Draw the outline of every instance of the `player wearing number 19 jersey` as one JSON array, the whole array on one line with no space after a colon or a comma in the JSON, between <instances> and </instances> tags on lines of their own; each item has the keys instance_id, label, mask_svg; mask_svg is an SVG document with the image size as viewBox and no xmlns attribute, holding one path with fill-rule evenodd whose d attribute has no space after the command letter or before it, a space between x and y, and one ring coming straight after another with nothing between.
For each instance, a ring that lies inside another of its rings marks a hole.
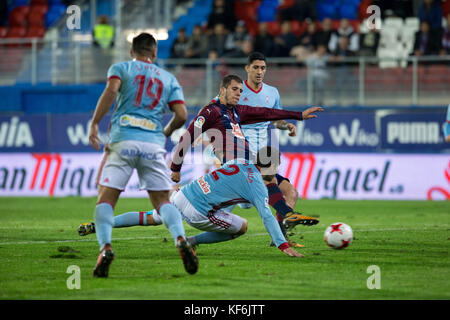
<instances>
[{"instance_id":1,"label":"player wearing number 19 jersey","mask_svg":"<svg viewBox=\"0 0 450 320\"><path fill-rule=\"evenodd\" d=\"M121 192L125 188L135 168L139 177L140 188L146 190L154 207L158 209L165 226L169 229L182 258L186 271L192 274L197 271L198 261L195 253L186 240L180 212L169 200L169 192L172 187L167 166L164 160L165 151L164 146L166 137L185 123L187 114L182 90L174 76L152 63L156 59L157 43L153 36L143 33L133 39L131 54L135 59L132 61L115 64L109 69L107 85L98 102L91 124L89 136L91 145L97 149L101 148L98 136L98 124L107 112L117 97L117 103L112 116L110 127L110 140L105 148L97 179L98 189L98 201L94 212L97 238L100 245L100 251L94 271L95 277L107 277L110 264L114 257L111 245L111 237L114 215L113 210ZM162 114L169 109L174 112L174 116L166 127L162 127Z\"/></svg>"}]
</instances>

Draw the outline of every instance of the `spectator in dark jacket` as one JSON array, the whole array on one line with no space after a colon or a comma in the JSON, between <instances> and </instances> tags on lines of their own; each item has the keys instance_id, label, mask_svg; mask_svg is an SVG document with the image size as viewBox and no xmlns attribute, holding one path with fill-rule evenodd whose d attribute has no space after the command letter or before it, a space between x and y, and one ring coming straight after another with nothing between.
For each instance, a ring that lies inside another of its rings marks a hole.
<instances>
[{"instance_id":1,"label":"spectator in dark jacket","mask_svg":"<svg viewBox=\"0 0 450 320\"><path fill-rule=\"evenodd\" d=\"M263 22L260 22L258 26L258 33L255 37L253 43L254 51L261 52L267 57L273 56L274 50L274 39L272 35L268 33L267 28L267 23Z\"/></svg>"},{"instance_id":2,"label":"spectator in dark jacket","mask_svg":"<svg viewBox=\"0 0 450 320\"><path fill-rule=\"evenodd\" d=\"M433 0L424 0L423 4L419 10L419 18L421 22L425 21L429 24L431 31L437 31L441 30L442 20L442 8L440 2Z\"/></svg>"},{"instance_id":3,"label":"spectator in dark jacket","mask_svg":"<svg viewBox=\"0 0 450 320\"><path fill-rule=\"evenodd\" d=\"M234 30L237 22L236 17L234 13L234 6L233 1L218 0L214 0L212 12L210 14L208 18L207 28L210 30L213 30L216 24L223 24L227 30Z\"/></svg>"},{"instance_id":4,"label":"spectator in dark jacket","mask_svg":"<svg viewBox=\"0 0 450 320\"><path fill-rule=\"evenodd\" d=\"M185 57L190 58L205 58L207 54L208 46L208 38L206 34L204 34L200 25L195 25L192 33L188 40L186 48Z\"/></svg>"},{"instance_id":5,"label":"spectator in dark jacket","mask_svg":"<svg viewBox=\"0 0 450 320\"><path fill-rule=\"evenodd\" d=\"M298 44L298 38L291 31L291 23L288 21L284 21L281 25L281 34L275 37L274 42L275 42L274 47L274 55L278 57L289 57L291 49Z\"/></svg>"},{"instance_id":6,"label":"spectator in dark jacket","mask_svg":"<svg viewBox=\"0 0 450 320\"><path fill-rule=\"evenodd\" d=\"M185 57L185 53L187 46L188 38L187 40L186 32L184 28L180 28L178 31L178 35L176 40L174 42L171 49L171 58L183 58Z\"/></svg>"},{"instance_id":7,"label":"spectator in dark jacket","mask_svg":"<svg viewBox=\"0 0 450 320\"><path fill-rule=\"evenodd\" d=\"M317 33L317 45L324 45L327 49L328 52L328 48L331 36L333 32L332 25L332 21L330 18L326 18L322 21L321 25L321 29Z\"/></svg>"},{"instance_id":8,"label":"spectator in dark jacket","mask_svg":"<svg viewBox=\"0 0 450 320\"><path fill-rule=\"evenodd\" d=\"M380 38L380 35L377 29L373 28L367 33L363 34L360 35L360 46L359 55L362 56L375 56L376 54Z\"/></svg>"},{"instance_id":9,"label":"spectator in dark jacket","mask_svg":"<svg viewBox=\"0 0 450 320\"><path fill-rule=\"evenodd\" d=\"M429 25L426 21L422 21L420 25L420 29L415 35L414 50L413 54L416 56L431 55L439 54L440 48L440 33L432 32Z\"/></svg>"},{"instance_id":10,"label":"spectator in dark jacket","mask_svg":"<svg viewBox=\"0 0 450 320\"><path fill-rule=\"evenodd\" d=\"M225 51L225 44L227 35L227 31L224 25L220 23L215 25L213 31L213 35L212 33L209 37L208 43L209 41L209 46L208 50L209 52L213 51L217 53L218 57L222 57L224 55Z\"/></svg>"},{"instance_id":11,"label":"spectator in dark jacket","mask_svg":"<svg viewBox=\"0 0 450 320\"><path fill-rule=\"evenodd\" d=\"M441 44L441 50L440 54L443 55L450 55L450 12L446 17L447 24L445 29L443 31L441 39L442 39Z\"/></svg>"}]
</instances>

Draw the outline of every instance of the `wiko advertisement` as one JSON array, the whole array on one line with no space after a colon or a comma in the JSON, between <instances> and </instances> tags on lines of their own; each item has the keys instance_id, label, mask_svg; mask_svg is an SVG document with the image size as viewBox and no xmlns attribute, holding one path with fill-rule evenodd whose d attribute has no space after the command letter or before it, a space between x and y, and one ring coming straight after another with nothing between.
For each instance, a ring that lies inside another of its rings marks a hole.
<instances>
[{"instance_id":1,"label":"wiko advertisement","mask_svg":"<svg viewBox=\"0 0 450 320\"><path fill-rule=\"evenodd\" d=\"M272 130L272 139L278 140L281 152L346 152L369 153L390 152L413 153L437 153L450 152L450 144L446 144L443 135L443 128L446 118L446 112L413 112L405 110L394 109L353 112L326 111L319 114L318 118L306 121L292 121L297 127L297 135L289 138L288 131ZM90 115L86 114L50 114L48 115L11 116L0 116L0 152L96 152L89 145L88 135ZM185 126L177 131L167 140L166 149L171 151L188 124L195 115L191 114ZM106 142L110 116L105 116L100 125L100 136ZM164 118L166 124L172 116L168 114Z\"/></svg>"},{"instance_id":2,"label":"wiko advertisement","mask_svg":"<svg viewBox=\"0 0 450 320\"><path fill-rule=\"evenodd\" d=\"M424 155L420 154L314 153L283 153L282 162L279 172L290 179L291 183L297 188L301 197L305 199L319 199L323 198L346 199L438 200L450 200L450 156L445 154ZM82 196L96 196L96 177L102 154L98 153L0 153L0 196L53 196L57 197L73 195ZM181 174L183 184L203 175L207 166L202 165L202 154L196 154L193 161L184 165ZM147 192L139 190L138 177L134 174L122 196L129 197L147 197Z\"/></svg>"}]
</instances>

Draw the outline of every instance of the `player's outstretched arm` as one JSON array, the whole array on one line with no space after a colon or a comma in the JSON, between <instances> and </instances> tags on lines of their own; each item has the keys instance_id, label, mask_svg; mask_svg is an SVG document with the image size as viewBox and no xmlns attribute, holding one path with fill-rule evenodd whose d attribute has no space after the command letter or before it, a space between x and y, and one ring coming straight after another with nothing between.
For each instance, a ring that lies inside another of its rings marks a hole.
<instances>
[{"instance_id":1,"label":"player's outstretched arm","mask_svg":"<svg viewBox=\"0 0 450 320\"><path fill-rule=\"evenodd\" d=\"M98 101L91 123L89 133L89 141L91 145L94 149L98 150L100 149L101 141L98 135L98 126L101 120L106 114L114 102L116 98L121 85L121 80L116 78L112 78L107 81L107 85Z\"/></svg>"},{"instance_id":2,"label":"player's outstretched arm","mask_svg":"<svg viewBox=\"0 0 450 320\"><path fill-rule=\"evenodd\" d=\"M311 107L302 112L302 116L303 120L305 120L315 118L318 116L313 113L320 112L324 111L323 110L323 108L321 107Z\"/></svg>"}]
</instances>

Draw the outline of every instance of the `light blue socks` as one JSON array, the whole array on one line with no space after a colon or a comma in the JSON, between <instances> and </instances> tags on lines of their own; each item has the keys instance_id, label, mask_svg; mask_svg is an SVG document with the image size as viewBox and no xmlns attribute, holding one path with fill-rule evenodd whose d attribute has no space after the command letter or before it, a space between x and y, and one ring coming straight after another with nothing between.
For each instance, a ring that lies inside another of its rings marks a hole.
<instances>
[{"instance_id":1,"label":"light blue socks","mask_svg":"<svg viewBox=\"0 0 450 320\"><path fill-rule=\"evenodd\" d=\"M177 208L173 204L169 203L164 203L159 208L158 212L164 224L171 234L176 243L178 236L185 237L185 232L181 216L181 214Z\"/></svg>"},{"instance_id":2,"label":"light blue socks","mask_svg":"<svg viewBox=\"0 0 450 320\"><path fill-rule=\"evenodd\" d=\"M102 250L105 244L111 243L111 238L112 230L114 223L114 216L113 209L111 205L107 203L98 203L95 209L94 218L95 216L96 235L100 246L100 250Z\"/></svg>"}]
</instances>

